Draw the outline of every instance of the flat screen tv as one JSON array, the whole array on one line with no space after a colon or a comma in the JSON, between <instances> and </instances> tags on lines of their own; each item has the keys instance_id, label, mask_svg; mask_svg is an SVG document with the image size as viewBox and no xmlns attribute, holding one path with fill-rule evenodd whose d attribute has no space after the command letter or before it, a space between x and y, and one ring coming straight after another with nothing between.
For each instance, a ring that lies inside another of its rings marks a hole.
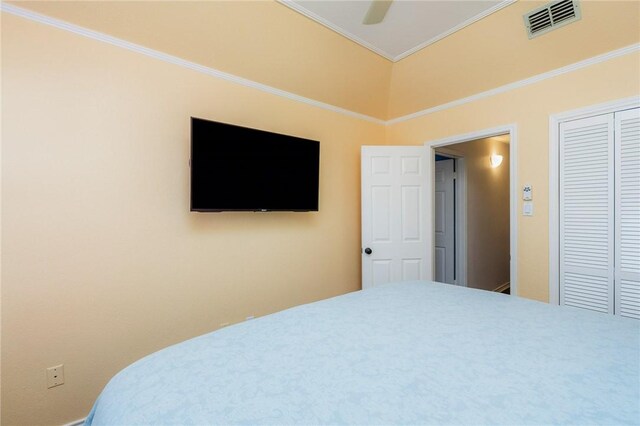
<instances>
[{"instance_id":1,"label":"flat screen tv","mask_svg":"<svg viewBox=\"0 0 640 426\"><path fill-rule=\"evenodd\" d=\"M319 142L311 140L191 117L191 185L190 210L198 212L245 211L318 211L319 163Z\"/></svg>"}]
</instances>

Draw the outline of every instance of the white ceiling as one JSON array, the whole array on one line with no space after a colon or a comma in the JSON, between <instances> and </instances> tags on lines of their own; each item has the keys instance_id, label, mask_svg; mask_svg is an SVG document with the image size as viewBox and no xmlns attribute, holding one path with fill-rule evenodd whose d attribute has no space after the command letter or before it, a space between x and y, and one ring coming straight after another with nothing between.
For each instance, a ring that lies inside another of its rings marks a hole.
<instances>
[{"instance_id":1,"label":"white ceiling","mask_svg":"<svg viewBox=\"0 0 640 426\"><path fill-rule=\"evenodd\" d=\"M383 22L372 25L363 25L362 21L371 3L366 0L280 0L280 2L390 60L397 61L514 2L514 0L394 0Z\"/></svg>"}]
</instances>

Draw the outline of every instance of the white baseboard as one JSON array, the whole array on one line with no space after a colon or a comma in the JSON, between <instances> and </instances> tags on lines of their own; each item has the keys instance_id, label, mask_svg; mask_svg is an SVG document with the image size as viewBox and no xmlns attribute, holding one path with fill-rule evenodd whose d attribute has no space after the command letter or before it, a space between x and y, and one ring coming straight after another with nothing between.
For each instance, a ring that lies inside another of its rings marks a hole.
<instances>
[{"instance_id":1,"label":"white baseboard","mask_svg":"<svg viewBox=\"0 0 640 426\"><path fill-rule=\"evenodd\" d=\"M510 288L510 282L507 282L499 286L492 290L494 292L500 292L500 293L509 288Z\"/></svg>"},{"instance_id":2,"label":"white baseboard","mask_svg":"<svg viewBox=\"0 0 640 426\"><path fill-rule=\"evenodd\" d=\"M63 425L64 426L83 426L86 420L86 416L85 418L79 419Z\"/></svg>"}]
</instances>

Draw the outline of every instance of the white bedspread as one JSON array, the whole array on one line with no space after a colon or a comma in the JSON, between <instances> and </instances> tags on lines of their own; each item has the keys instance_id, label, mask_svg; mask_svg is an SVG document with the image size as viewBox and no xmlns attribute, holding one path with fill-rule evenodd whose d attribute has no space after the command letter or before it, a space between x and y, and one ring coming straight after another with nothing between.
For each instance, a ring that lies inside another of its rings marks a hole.
<instances>
[{"instance_id":1,"label":"white bedspread","mask_svg":"<svg viewBox=\"0 0 640 426\"><path fill-rule=\"evenodd\" d=\"M363 425L410 424L640 424L640 323L634 320L545 304L510 296L428 282L412 282L386 285L295 308L239 324L169 347L132 364L113 378L101 394L87 420L87 425L184 424L359 424Z\"/></svg>"}]
</instances>

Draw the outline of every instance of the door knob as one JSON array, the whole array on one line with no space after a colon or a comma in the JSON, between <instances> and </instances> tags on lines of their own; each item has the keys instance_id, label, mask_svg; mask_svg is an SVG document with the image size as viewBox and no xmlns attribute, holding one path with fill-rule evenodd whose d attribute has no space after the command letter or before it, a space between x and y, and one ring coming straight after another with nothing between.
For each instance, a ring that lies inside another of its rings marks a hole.
<instances>
[{"instance_id":1,"label":"door knob","mask_svg":"<svg viewBox=\"0 0 640 426\"><path fill-rule=\"evenodd\" d=\"M368 255L370 255L372 252L371 248L368 248L368 247L364 249L364 253Z\"/></svg>"}]
</instances>

